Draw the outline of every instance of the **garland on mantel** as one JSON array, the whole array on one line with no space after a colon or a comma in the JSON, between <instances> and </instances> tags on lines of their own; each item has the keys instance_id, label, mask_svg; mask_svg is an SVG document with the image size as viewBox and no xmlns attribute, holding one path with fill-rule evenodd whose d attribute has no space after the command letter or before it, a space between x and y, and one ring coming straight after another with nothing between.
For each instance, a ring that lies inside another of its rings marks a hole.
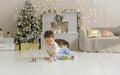
<instances>
[{"instance_id":1,"label":"garland on mantel","mask_svg":"<svg viewBox=\"0 0 120 75\"><path fill-rule=\"evenodd\" d=\"M42 12L45 13L57 14L65 12L79 12L77 10L73 9L66 9L62 10L56 9L50 9L47 11Z\"/></svg>"}]
</instances>

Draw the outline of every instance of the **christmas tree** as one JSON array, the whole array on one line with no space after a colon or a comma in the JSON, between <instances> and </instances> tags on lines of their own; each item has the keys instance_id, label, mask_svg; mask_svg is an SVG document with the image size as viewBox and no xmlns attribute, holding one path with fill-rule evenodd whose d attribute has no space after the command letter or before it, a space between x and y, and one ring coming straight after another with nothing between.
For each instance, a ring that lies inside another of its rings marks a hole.
<instances>
[{"instance_id":1,"label":"christmas tree","mask_svg":"<svg viewBox=\"0 0 120 75\"><path fill-rule=\"evenodd\" d=\"M35 11L34 8L31 3L30 0L27 0L25 3L25 5L22 9L22 10L19 15L17 19L17 24L16 29L17 27L17 32L15 34L15 42L16 44L25 43L34 43L38 42L41 30L41 28L39 22L38 20L37 22L37 19L35 15Z\"/></svg>"}]
</instances>

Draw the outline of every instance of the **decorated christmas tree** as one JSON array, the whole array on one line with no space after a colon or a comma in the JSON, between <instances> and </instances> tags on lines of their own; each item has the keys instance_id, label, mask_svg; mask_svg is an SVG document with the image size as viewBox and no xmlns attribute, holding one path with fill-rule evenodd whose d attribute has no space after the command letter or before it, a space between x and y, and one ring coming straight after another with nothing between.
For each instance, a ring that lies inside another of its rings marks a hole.
<instances>
[{"instance_id":1,"label":"decorated christmas tree","mask_svg":"<svg viewBox=\"0 0 120 75\"><path fill-rule=\"evenodd\" d=\"M16 29L17 27L17 32L15 34L15 42L16 44L25 43L37 43L38 42L41 30L40 24L39 23L41 22L37 21L36 15L35 17L35 12L34 8L31 3L30 0L27 0L25 3L25 5L22 9L22 10L19 15L17 19L17 24Z\"/></svg>"}]
</instances>

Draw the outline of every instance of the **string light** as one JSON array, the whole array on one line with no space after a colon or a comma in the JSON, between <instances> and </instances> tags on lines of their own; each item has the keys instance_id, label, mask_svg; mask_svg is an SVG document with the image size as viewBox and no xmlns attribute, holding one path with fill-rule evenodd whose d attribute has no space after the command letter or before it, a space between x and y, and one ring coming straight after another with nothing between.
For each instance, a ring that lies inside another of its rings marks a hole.
<instances>
[{"instance_id":1,"label":"string light","mask_svg":"<svg viewBox=\"0 0 120 75\"><path fill-rule=\"evenodd\" d=\"M82 0L83 4L85 1L86 0Z\"/></svg>"},{"instance_id":2,"label":"string light","mask_svg":"<svg viewBox=\"0 0 120 75\"><path fill-rule=\"evenodd\" d=\"M92 0L77 0L73 2L74 1L64 0L41 0L39 1L35 0L31 0L33 7L35 8L37 13L38 13L37 16L41 15L41 13L45 12L43 11L48 11L49 9L53 9L53 10L55 9L61 11L65 10L65 9L69 11L72 7L73 10L76 10L78 12L82 12L83 14L82 19L84 19L84 23L86 22L90 22L92 25L92 22L97 22L99 20L103 20L98 18L102 18L103 16L105 17L106 15L106 17L110 16L105 13L105 9L104 6L97 6L99 5L96 5L100 3L105 4L104 1L105 0L99 0L101 1L96 0L90 1ZM15 4L16 8L15 6L15 12L16 10L15 14L15 16L16 14L15 19L19 13L20 8L19 4L20 6L19 1L21 0L14 0L16 1ZM88 18L90 19L91 17L96 18L95 20L93 19L95 21L87 20ZM100 23L102 26L103 21L99 21L102 23ZM68 6L71 4L73 4L72 6ZM24 2L27 0L23 0ZM86 25L88 24L83 24Z\"/></svg>"},{"instance_id":3,"label":"string light","mask_svg":"<svg viewBox=\"0 0 120 75\"><path fill-rule=\"evenodd\" d=\"M77 9L77 12L80 12L80 9Z\"/></svg>"},{"instance_id":4,"label":"string light","mask_svg":"<svg viewBox=\"0 0 120 75\"><path fill-rule=\"evenodd\" d=\"M88 4L89 3L91 2L88 0Z\"/></svg>"},{"instance_id":5,"label":"string light","mask_svg":"<svg viewBox=\"0 0 120 75\"><path fill-rule=\"evenodd\" d=\"M36 5L32 5L34 6L35 9L36 7Z\"/></svg>"},{"instance_id":6,"label":"string light","mask_svg":"<svg viewBox=\"0 0 120 75\"><path fill-rule=\"evenodd\" d=\"M97 20L94 20L94 22L97 22Z\"/></svg>"}]
</instances>

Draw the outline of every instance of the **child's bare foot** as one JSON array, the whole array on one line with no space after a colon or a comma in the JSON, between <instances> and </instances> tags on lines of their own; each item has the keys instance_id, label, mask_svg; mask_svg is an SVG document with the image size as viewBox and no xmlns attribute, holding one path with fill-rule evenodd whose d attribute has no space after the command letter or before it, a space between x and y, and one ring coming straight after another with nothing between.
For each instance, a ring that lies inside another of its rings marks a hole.
<instances>
[{"instance_id":1,"label":"child's bare foot","mask_svg":"<svg viewBox=\"0 0 120 75\"><path fill-rule=\"evenodd\" d=\"M57 57L44 57L44 59L50 61L50 62L58 60L55 58Z\"/></svg>"},{"instance_id":2,"label":"child's bare foot","mask_svg":"<svg viewBox=\"0 0 120 75\"><path fill-rule=\"evenodd\" d=\"M50 57L49 61L52 62L57 60L56 57Z\"/></svg>"}]
</instances>

